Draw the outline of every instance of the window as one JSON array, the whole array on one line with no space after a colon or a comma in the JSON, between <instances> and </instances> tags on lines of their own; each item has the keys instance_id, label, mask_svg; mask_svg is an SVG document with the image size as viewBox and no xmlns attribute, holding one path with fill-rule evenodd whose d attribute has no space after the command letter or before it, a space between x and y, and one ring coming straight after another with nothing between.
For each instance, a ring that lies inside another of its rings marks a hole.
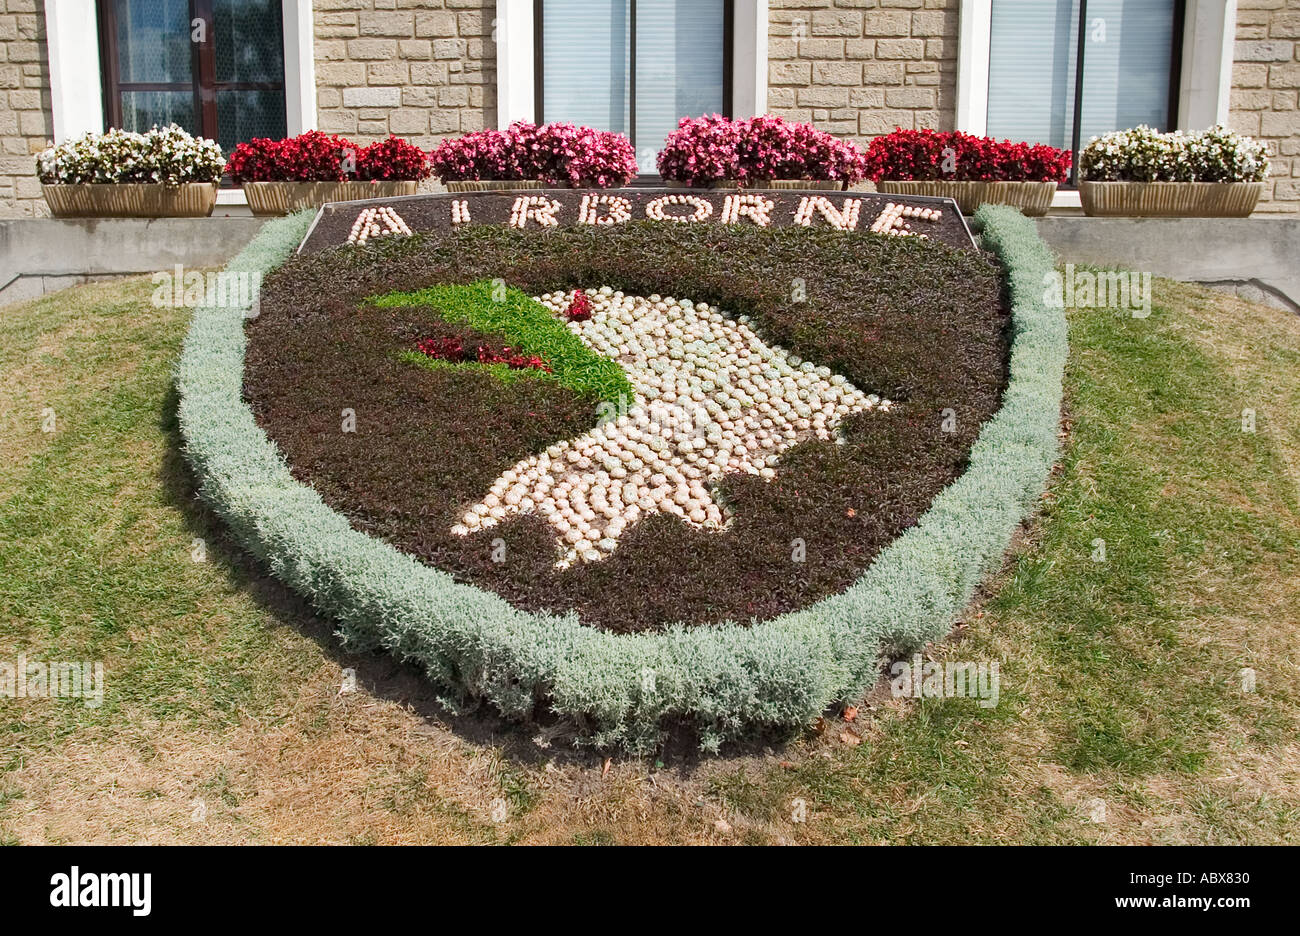
<instances>
[{"instance_id":1,"label":"window","mask_svg":"<svg viewBox=\"0 0 1300 936\"><path fill-rule=\"evenodd\" d=\"M642 173L655 172L655 159L664 139L683 116L730 112L732 0L535 0L534 22L536 55L535 108L537 122L567 121L628 134L636 150L638 165Z\"/></svg>"},{"instance_id":2,"label":"window","mask_svg":"<svg viewBox=\"0 0 1300 936\"><path fill-rule=\"evenodd\" d=\"M1044 143L1077 151L1094 135L1144 124L1166 131L1175 126L1183 0L992 0L986 133L995 137Z\"/></svg>"},{"instance_id":3,"label":"window","mask_svg":"<svg viewBox=\"0 0 1300 936\"><path fill-rule=\"evenodd\" d=\"M100 0L99 6L105 94L105 115L108 125L138 131L173 122L192 133L216 139L227 153L237 144L257 136L279 138L286 135L283 33L280 0Z\"/></svg>"}]
</instances>

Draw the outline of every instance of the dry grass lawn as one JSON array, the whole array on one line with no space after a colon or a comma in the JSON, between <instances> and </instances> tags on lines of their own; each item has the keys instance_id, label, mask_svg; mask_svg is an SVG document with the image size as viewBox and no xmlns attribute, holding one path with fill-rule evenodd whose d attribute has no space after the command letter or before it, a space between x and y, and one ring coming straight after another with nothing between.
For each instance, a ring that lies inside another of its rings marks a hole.
<instances>
[{"instance_id":1,"label":"dry grass lawn","mask_svg":"<svg viewBox=\"0 0 1300 936\"><path fill-rule=\"evenodd\" d=\"M154 308L148 279L83 286L0 312L0 660L103 660L108 691L97 709L76 700L0 699L0 841L12 843L1258 843L1295 841L1300 812L1300 318L1191 286L1157 281L1155 311L1145 320L1099 309L1072 313L1066 451L1040 514L986 595L932 657L1000 663L1001 701L990 710L963 699L897 701L878 688L852 723L834 718L780 750L751 749L708 761L674 749L648 761L578 753L540 728L502 725L487 712L446 713L416 674L379 656L351 657L336 651L328 626L242 557L195 499L178 451L169 378L186 325L186 310ZM1242 432L1244 409L1255 411L1256 432ZM1242 670L1255 671L1255 691L1242 692ZM345 692L344 668L356 669L357 689ZM205 561L192 561L195 539L204 540Z\"/></svg>"}]
</instances>

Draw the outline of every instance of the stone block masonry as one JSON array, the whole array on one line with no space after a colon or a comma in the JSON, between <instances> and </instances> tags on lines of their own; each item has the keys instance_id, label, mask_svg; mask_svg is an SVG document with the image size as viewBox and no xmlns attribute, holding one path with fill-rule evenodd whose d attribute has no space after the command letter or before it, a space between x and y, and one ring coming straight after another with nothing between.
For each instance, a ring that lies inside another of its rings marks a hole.
<instances>
[{"instance_id":1,"label":"stone block masonry","mask_svg":"<svg viewBox=\"0 0 1300 936\"><path fill-rule=\"evenodd\" d=\"M395 133L426 149L443 139L496 124L494 17L496 0L315 0L314 17L318 127L324 131L344 134L364 143Z\"/></svg>"},{"instance_id":2,"label":"stone block masonry","mask_svg":"<svg viewBox=\"0 0 1300 936\"><path fill-rule=\"evenodd\" d=\"M40 0L0 0L0 218L41 216L48 214L34 170L34 154L45 148L53 134L45 24L44 5Z\"/></svg>"},{"instance_id":3,"label":"stone block masonry","mask_svg":"<svg viewBox=\"0 0 1300 936\"><path fill-rule=\"evenodd\" d=\"M953 129L955 114L959 0L770 0L768 111L793 119L810 122L827 131L863 142L899 127L910 129Z\"/></svg>"},{"instance_id":4,"label":"stone block masonry","mask_svg":"<svg viewBox=\"0 0 1300 936\"><path fill-rule=\"evenodd\" d=\"M1300 70L1300 0L1238 0L1237 24L1232 87L1231 124L1234 129L1266 141L1269 147L1272 170L1256 213L1292 215L1300 214Z\"/></svg>"}]
</instances>

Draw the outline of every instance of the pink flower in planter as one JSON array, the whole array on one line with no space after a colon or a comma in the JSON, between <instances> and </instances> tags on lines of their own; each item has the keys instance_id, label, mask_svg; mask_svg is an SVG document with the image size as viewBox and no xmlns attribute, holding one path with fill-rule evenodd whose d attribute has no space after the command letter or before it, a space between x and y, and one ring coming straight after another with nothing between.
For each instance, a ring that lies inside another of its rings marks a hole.
<instances>
[{"instance_id":1,"label":"pink flower in planter","mask_svg":"<svg viewBox=\"0 0 1300 936\"><path fill-rule=\"evenodd\" d=\"M537 180L550 185L604 188L625 185L638 173L631 141L623 135L565 123L553 123L539 126L523 121L514 123L505 131L486 130L445 141L433 151L431 158L434 170L442 181L517 180Z\"/></svg>"},{"instance_id":2,"label":"pink flower in planter","mask_svg":"<svg viewBox=\"0 0 1300 936\"><path fill-rule=\"evenodd\" d=\"M773 180L804 179L825 179L854 183L865 176L865 164L863 152L852 142L839 139L808 124L789 122L778 116L765 115L737 121L715 114L697 118L684 118L666 140L657 160L661 178L699 186L722 180L733 181L743 186Z\"/></svg>"}]
</instances>

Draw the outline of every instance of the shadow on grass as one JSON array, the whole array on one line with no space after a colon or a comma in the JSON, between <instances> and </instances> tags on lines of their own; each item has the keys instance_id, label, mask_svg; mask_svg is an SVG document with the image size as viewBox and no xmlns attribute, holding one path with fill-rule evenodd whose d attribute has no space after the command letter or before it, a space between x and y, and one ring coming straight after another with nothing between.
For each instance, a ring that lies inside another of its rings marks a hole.
<instances>
[{"instance_id":1,"label":"shadow on grass","mask_svg":"<svg viewBox=\"0 0 1300 936\"><path fill-rule=\"evenodd\" d=\"M194 476L184 456L177 412L179 396L174 384L168 384L158 421L167 442L158 475L167 503L183 516L187 529L206 543L209 565L225 574L231 584L247 594L275 621L313 640L338 666L355 670L359 688L375 697L400 704L433 728L444 727L468 743L497 748L504 757L518 764L538 766L550 761L584 767L599 767L605 755L628 760L647 760L612 751L597 751L572 747L573 730L564 720L545 712L526 722L504 719L486 702L468 702L456 712L439 701L439 693L418 667L381 652L352 652L340 645L330 621L316 612L309 603L278 581L241 547L218 516L199 498ZM667 730L659 753L647 759L688 772L705 763L769 756L799 733L769 733L748 742L728 745L719 757L702 754L696 733L685 725Z\"/></svg>"}]
</instances>

